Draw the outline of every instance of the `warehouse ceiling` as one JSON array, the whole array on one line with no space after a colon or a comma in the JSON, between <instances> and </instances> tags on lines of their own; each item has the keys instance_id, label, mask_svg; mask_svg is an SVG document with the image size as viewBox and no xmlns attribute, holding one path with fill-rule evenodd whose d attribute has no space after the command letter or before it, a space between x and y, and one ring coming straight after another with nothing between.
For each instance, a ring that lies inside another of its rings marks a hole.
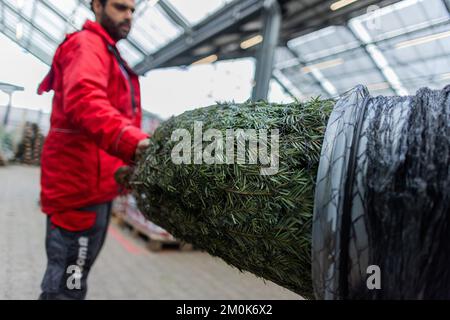
<instances>
[{"instance_id":1,"label":"warehouse ceiling","mask_svg":"<svg viewBox=\"0 0 450 320\"><path fill-rule=\"evenodd\" d=\"M279 0L283 19L273 78L290 94L300 99L320 95L327 97L337 96L357 84L367 84L372 94L411 94L423 86L440 88L450 81L450 0L383 0ZM136 0L135 25L128 39L120 42L119 47L126 60L142 74L155 68L210 62L218 60L255 56L262 39L262 14L266 0ZM56 48L66 33L80 29L85 20L94 18L89 6L89 0L0 0L0 28L4 34L44 62L49 65Z\"/></svg>"},{"instance_id":2,"label":"warehouse ceiling","mask_svg":"<svg viewBox=\"0 0 450 320\"><path fill-rule=\"evenodd\" d=\"M441 88L450 83L450 25L449 2L441 0L405 0L368 13L353 18L343 25L330 26L287 42L287 46L278 50L275 75L297 96L310 97L320 93L324 96L335 96L343 93L358 84L366 84L373 95L413 94L421 87Z\"/></svg>"},{"instance_id":3,"label":"warehouse ceiling","mask_svg":"<svg viewBox=\"0 0 450 320\"><path fill-rule=\"evenodd\" d=\"M44 62L49 65L57 46L63 39L65 34L80 29L87 19L95 19L90 9L90 0L0 0L0 26L3 33ZM135 23L128 39L120 42L119 47L129 63L133 65L142 60L145 56L153 53L185 31L182 26L187 27L196 24L232 0L208 0L195 1L199 4L189 6L186 0L136 0L136 6ZM185 13L182 17L180 11Z\"/></svg>"}]
</instances>

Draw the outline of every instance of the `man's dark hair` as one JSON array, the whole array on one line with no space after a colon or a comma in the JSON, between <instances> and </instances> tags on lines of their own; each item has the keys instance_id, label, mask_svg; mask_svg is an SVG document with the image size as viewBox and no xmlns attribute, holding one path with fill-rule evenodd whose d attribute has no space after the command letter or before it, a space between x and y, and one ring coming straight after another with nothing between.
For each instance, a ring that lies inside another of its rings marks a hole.
<instances>
[{"instance_id":1,"label":"man's dark hair","mask_svg":"<svg viewBox=\"0 0 450 320\"><path fill-rule=\"evenodd\" d=\"M103 7L106 5L107 0L99 0ZM93 4L94 0L92 0L91 3L91 10L94 12Z\"/></svg>"}]
</instances>

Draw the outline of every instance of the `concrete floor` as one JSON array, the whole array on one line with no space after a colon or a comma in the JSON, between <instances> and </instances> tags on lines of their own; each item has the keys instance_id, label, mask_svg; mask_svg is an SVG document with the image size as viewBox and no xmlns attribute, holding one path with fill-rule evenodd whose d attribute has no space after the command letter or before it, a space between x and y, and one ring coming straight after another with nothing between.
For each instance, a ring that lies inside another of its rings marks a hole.
<instances>
[{"instance_id":1,"label":"concrete floor","mask_svg":"<svg viewBox=\"0 0 450 320\"><path fill-rule=\"evenodd\" d=\"M112 224L104 248L90 274L88 299L186 299L190 300L213 299L301 299L301 297L273 283L262 280L248 273L241 273L236 269L229 266L219 259L202 252L181 252L172 250L155 253L148 251L140 241ZM20 166L0 167L0 299L36 299L40 292L40 283L45 267L46 261L44 245L45 217L38 208L39 185L39 168Z\"/></svg>"}]
</instances>

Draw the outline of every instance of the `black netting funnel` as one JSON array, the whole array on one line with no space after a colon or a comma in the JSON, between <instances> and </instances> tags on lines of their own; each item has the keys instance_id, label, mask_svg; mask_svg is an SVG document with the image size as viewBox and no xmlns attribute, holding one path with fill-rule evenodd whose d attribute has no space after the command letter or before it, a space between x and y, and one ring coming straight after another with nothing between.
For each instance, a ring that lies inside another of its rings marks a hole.
<instances>
[{"instance_id":1,"label":"black netting funnel","mask_svg":"<svg viewBox=\"0 0 450 320\"><path fill-rule=\"evenodd\" d=\"M342 97L336 105L329 120L323 144L316 184L312 242L312 274L315 296L319 299L450 299L450 132L450 86L439 91L420 89L415 96L399 97L371 97L365 87L359 86ZM373 269L368 273L368 266L378 267L380 278L379 287L374 288L367 285Z\"/></svg>"}]
</instances>

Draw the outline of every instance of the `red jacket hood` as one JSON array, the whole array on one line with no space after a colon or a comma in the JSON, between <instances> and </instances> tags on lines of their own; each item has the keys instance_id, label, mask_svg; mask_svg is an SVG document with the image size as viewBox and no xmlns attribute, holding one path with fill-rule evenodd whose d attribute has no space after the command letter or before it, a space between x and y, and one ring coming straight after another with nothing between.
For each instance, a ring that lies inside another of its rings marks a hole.
<instances>
[{"instance_id":1,"label":"red jacket hood","mask_svg":"<svg viewBox=\"0 0 450 320\"><path fill-rule=\"evenodd\" d=\"M113 40L106 30L97 22L91 21L92 20L87 20L84 24L82 28L84 30L89 30L98 34L107 41L107 43L113 46L115 46L117 42L118 41Z\"/></svg>"}]
</instances>

